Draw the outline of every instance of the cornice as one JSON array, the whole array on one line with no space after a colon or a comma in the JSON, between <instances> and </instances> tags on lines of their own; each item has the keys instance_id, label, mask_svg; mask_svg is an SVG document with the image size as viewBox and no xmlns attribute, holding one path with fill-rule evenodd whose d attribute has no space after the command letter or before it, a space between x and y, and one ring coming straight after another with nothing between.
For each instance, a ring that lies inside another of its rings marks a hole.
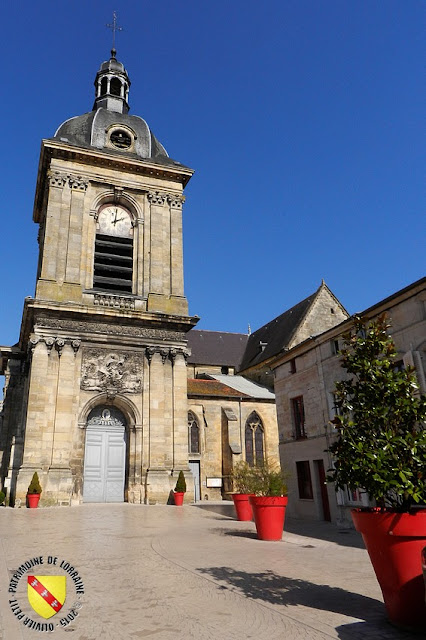
<instances>
[{"instance_id":1,"label":"cornice","mask_svg":"<svg viewBox=\"0 0 426 640\"><path fill-rule=\"evenodd\" d=\"M41 208L45 186L46 175L52 159L64 159L99 169L111 169L133 175L137 175L163 179L178 183L184 188L193 174L193 170L183 165L165 165L157 163L149 159L141 159L119 155L103 150L98 150L94 148L85 148L67 144L56 140L42 139L34 206L33 221L39 222L39 212Z\"/></svg>"}]
</instances>

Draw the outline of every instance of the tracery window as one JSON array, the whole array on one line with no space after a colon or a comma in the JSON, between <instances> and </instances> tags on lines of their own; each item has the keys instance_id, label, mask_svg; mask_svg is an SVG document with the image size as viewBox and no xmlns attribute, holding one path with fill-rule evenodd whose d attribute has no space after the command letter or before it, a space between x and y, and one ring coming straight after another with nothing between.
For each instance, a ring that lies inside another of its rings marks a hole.
<instances>
[{"instance_id":1,"label":"tracery window","mask_svg":"<svg viewBox=\"0 0 426 640\"><path fill-rule=\"evenodd\" d=\"M200 454L200 431L197 418L190 410L188 413L188 431L189 449L189 453L196 454Z\"/></svg>"},{"instance_id":2,"label":"tracery window","mask_svg":"<svg viewBox=\"0 0 426 640\"><path fill-rule=\"evenodd\" d=\"M245 451L247 463L252 466L262 464L264 461L264 430L262 422L256 411L252 412L246 421L245 432Z\"/></svg>"}]
</instances>

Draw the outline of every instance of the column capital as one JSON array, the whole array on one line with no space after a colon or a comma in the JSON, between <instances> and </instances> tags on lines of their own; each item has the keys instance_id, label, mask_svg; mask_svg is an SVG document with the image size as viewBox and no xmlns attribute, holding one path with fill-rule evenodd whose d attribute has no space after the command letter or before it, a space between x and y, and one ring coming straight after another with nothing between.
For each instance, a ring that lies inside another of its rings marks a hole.
<instances>
[{"instance_id":1,"label":"column capital","mask_svg":"<svg viewBox=\"0 0 426 640\"><path fill-rule=\"evenodd\" d=\"M80 191L82 192L86 191L89 182L88 178L84 177L80 175L77 176L69 175L69 184L71 189L76 191Z\"/></svg>"},{"instance_id":2,"label":"column capital","mask_svg":"<svg viewBox=\"0 0 426 640\"><path fill-rule=\"evenodd\" d=\"M153 205L164 205L165 203L167 198L167 194L157 191L149 191L147 195L148 199L152 206Z\"/></svg>"},{"instance_id":3,"label":"column capital","mask_svg":"<svg viewBox=\"0 0 426 640\"><path fill-rule=\"evenodd\" d=\"M48 174L49 185L52 187L61 188L61 190L64 186L66 182L67 178L67 174L57 171L49 171Z\"/></svg>"}]
</instances>

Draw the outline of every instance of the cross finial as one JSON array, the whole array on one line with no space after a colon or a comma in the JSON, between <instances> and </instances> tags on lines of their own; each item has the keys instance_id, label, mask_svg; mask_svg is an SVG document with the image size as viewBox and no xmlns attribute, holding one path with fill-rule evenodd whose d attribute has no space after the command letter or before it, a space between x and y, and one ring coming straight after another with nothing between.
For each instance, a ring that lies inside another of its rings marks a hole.
<instances>
[{"instance_id":1,"label":"cross finial","mask_svg":"<svg viewBox=\"0 0 426 640\"><path fill-rule=\"evenodd\" d=\"M114 59L116 54L115 43L115 36L117 31L122 31L123 29L122 27L117 25L117 15L115 11L113 13L113 22L108 24L106 24L106 27L111 29L113 34L113 39L112 44L111 55Z\"/></svg>"}]
</instances>

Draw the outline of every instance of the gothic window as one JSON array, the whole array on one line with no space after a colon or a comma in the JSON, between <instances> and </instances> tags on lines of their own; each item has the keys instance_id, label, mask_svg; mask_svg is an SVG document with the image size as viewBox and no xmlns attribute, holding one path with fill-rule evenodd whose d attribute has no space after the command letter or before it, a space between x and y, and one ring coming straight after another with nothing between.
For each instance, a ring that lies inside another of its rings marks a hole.
<instances>
[{"instance_id":1,"label":"gothic window","mask_svg":"<svg viewBox=\"0 0 426 640\"><path fill-rule=\"evenodd\" d=\"M94 263L94 279L93 288L97 290L120 293L132 293L133 275L133 230L131 214L121 206L112 204L104 206L99 212L95 242Z\"/></svg>"},{"instance_id":2,"label":"gothic window","mask_svg":"<svg viewBox=\"0 0 426 640\"><path fill-rule=\"evenodd\" d=\"M196 454L200 454L200 431L197 418L191 411L188 414L188 425L189 447L189 453Z\"/></svg>"},{"instance_id":3,"label":"gothic window","mask_svg":"<svg viewBox=\"0 0 426 640\"><path fill-rule=\"evenodd\" d=\"M262 422L260 418L256 412L252 412L246 421L245 432L245 450L247 463L252 466L262 464L264 461L264 430Z\"/></svg>"}]
</instances>

